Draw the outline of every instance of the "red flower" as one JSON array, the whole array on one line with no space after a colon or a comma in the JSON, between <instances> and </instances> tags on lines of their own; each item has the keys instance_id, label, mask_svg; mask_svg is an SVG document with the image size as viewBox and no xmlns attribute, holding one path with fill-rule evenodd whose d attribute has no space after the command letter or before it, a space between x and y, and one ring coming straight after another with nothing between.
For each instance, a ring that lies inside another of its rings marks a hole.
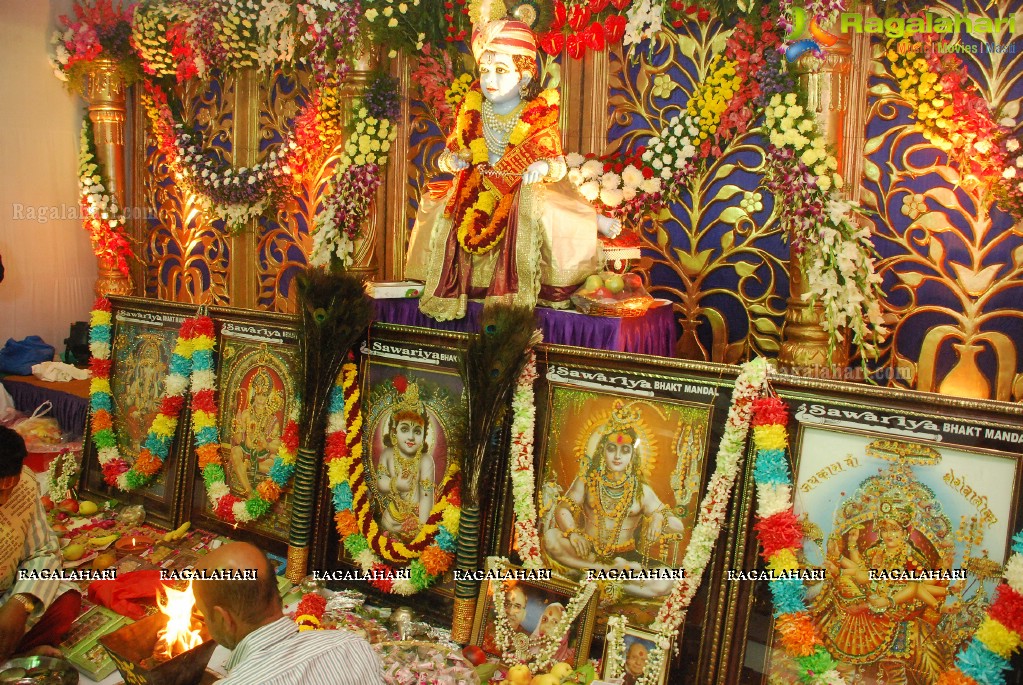
<instances>
[{"instance_id":1,"label":"red flower","mask_svg":"<svg viewBox=\"0 0 1023 685\"><path fill-rule=\"evenodd\" d=\"M217 409L216 404L214 391L211 389L204 389L195 393L192 400L192 409L205 411L211 413L215 413Z\"/></svg>"},{"instance_id":2,"label":"red flower","mask_svg":"<svg viewBox=\"0 0 1023 685\"><path fill-rule=\"evenodd\" d=\"M286 426L282 437L282 441L287 449L292 452L297 450L299 439L297 421L290 420Z\"/></svg>"},{"instance_id":3,"label":"red flower","mask_svg":"<svg viewBox=\"0 0 1023 685\"><path fill-rule=\"evenodd\" d=\"M230 524L236 523L236 520L233 511L234 504L239 501L237 497L229 494L222 497L218 502L215 513L220 519Z\"/></svg>"},{"instance_id":4,"label":"red flower","mask_svg":"<svg viewBox=\"0 0 1023 685\"><path fill-rule=\"evenodd\" d=\"M561 29L566 22L567 14L567 10L563 0L556 0L554 7L554 18L552 21L551 27L552 31L557 31Z\"/></svg>"},{"instance_id":5,"label":"red flower","mask_svg":"<svg viewBox=\"0 0 1023 685\"><path fill-rule=\"evenodd\" d=\"M994 599L988 610L989 616L1001 623L1008 629L1017 633L1023 634L1023 596L1004 583L996 588Z\"/></svg>"},{"instance_id":6,"label":"red flower","mask_svg":"<svg viewBox=\"0 0 1023 685\"><path fill-rule=\"evenodd\" d=\"M698 13L697 16L698 21L705 22L709 20L710 16L709 11L704 8L701 8Z\"/></svg>"},{"instance_id":7,"label":"red flower","mask_svg":"<svg viewBox=\"0 0 1023 685\"><path fill-rule=\"evenodd\" d=\"M111 310L111 303L107 298L103 297L98 297L95 301L93 305L93 309L101 311L110 312Z\"/></svg>"},{"instance_id":8,"label":"red flower","mask_svg":"<svg viewBox=\"0 0 1023 685\"><path fill-rule=\"evenodd\" d=\"M322 618L326 605L326 600L320 595L314 592L312 592L303 596L296 608L296 616L309 615L314 616L318 619Z\"/></svg>"},{"instance_id":9,"label":"red flower","mask_svg":"<svg viewBox=\"0 0 1023 685\"><path fill-rule=\"evenodd\" d=\"M632 0L611 0L611 2L617 10L623 10L628 7Z\"/></svg>"},{"instance_id":10,"label":"red flower","mask_svg":"<svg viewBox=\"0 0 1023 685\"><path fill-rule=\"evenodd\" d=\"M557 55L563 50L565 43L565 38L563 34L558 31L551 31L538 37L540 45L544 52L550 55Z\"/></svg>"},{"instance_id":11,"label":"red flower","mask_svg":"<svg viewBox=\"0 0 1023 685\"><path fill-rule=\"evenodd\" d=\"M598 21L594 21L587 30L585 36L587 44L593 51L602 51L605 47L605 34L603 26Z\"/></svg>"},{"instance_id":12,"label":"red flower","mask_svg":"<svg viewBox=\"0 0 1023 685\"><path fill-rule=\"evenodd\" d=\"M193 336L198 336L203 335L213 337L214 333L214 325L212 319L206 315L195 320L195 323L193 331Z\"/></svg>"},{"instance_id":13,"label":"red flower","mask_svg":"<svg viewBox=\"0 0 1023 685\"><path fill-rule=\"evenodd\" d=\"M398 375L393 378L392 383L395 389L399 394L403 394L406 392L408 385L408 381L406 377L402 375Z\"/></svg>"},{"instance_id":14,"label":"red flower","mask_svg":"<svg viewBox=\"0 0 1023 685\"><path fill-rule=\"evenodd\" d=\"M333 460L347 457L351 454L346 442L346 433L342 432L336 432L328 436L325 447L325 454L328 460Z\"/></svg>"},{"instance_id":15,"label":"red flower","mask_svg":"<svg viewBox=\"0 0 1023 685\"><path fill-rule=\"evenodd\" d=\"M178 415L184 403L184 398L181 396L166 396L162 398L159 411L162 415L173 417Z\"/></svg>"},{"instance_id":16,"label":"red flower","mask_svg":"<svg viewBox=\"0 0 1023 685\"><path fill-rule=\"evenodd\" d=\"M94 357L90 359L89 366L95 377L108 377L110 373L112 365L112 360L108 359L98 359Z\"/></svg>"},{"instance_id":17,"label":"red flower","mask_svg":"<svg viewBox=\"0 0 1023 685\"><path fill-rule=\"evenodd\" d=\"M776 424L787 425L788 421L788 411L787 406L784 401L777 397L762 397L754 400L753 405L753 425L771 425Z\"/></svg>"},{"instance_id":18,"label":"red flower","mask_svg":"<svg viewBox=\"0 0 1023 685\"><path fill-rule=\"evenodd\" d=\"M786 549L796 549L802 544L803 530L801 525L791 508L758 521L754 527L759 536L759 540L763 548L761 554L762 558L766 561L778 551Z\"/></svg>"},{"instance_id":19,"label":"red flower","mask_svg":"<svg viewBox=\"0 0 1023 685\"><path fill-rule=\"evenodd\" d=\"M582 36L574 34L569 36L566 41L569 56L573 59L581 59L586 49L586 43Z\"/></svg>"},{"instance_id":20,"label":"red flower","mask_svg":"<svg viewBox=\"0 0 1023 685\"><path fill-rule=\"evenodd\" d=\"M627 22L626 17L619 15L614 15L607 18L604 24L605 39L607 43L617 43L623 38Z\"/></svg>"},{"instance_id":21,"label":"red flower","mask_svg":"<svg viewBox=\"0 0 1023 685\"><path fill-rule=\"evenodd\" d=\"M645 179L649 179L653 177L654 173L650 167L643 166L641 170L643 175Z\"/></svg>"},{"instance_id":22,"label":"red flower","mask_svg":"<svg viewBox=\"0 0 1023 685\"><path fill-rule=\"evenodd\" d=\"M371 572L379 577L368 580L371 586L379 590L389 593L393 585L393 569L382 563L377 563L372 567Z\"/></svg>"}]
</instances>

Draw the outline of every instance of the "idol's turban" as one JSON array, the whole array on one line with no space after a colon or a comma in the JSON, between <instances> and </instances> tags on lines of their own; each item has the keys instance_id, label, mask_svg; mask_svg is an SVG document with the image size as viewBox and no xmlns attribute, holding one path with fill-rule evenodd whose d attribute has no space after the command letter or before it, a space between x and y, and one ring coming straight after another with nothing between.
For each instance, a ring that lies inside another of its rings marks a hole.
<instances>
[{"instance_id":1,"label":"idol's turban","mask_svg":"<svg viewBox=\"0 0 1023 685\"><path fill-rule=\"evenodd\" d=\"M484 52L492 52L499 54L527 56L535 60L537 47L535 35L526 23L516 20L503 20L490 21L474 30L471 45L474 58L478 64Z\"/></svg>"}]
</instances>

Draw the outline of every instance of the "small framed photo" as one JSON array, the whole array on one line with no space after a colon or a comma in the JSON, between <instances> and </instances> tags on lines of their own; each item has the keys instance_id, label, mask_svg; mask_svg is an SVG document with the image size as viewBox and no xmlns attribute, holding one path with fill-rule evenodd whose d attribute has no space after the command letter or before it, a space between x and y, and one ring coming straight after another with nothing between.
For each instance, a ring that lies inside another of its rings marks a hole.
<instances>
[{"instance_id":1,"label":"small framed photo","mask_svg":"<svg viewBox=\"0 0 1023 685\"><path fill-rule=\"evenodd\" d=\"M646 670L650 655L656 647L656 635L649 631L629 625L625 629L622 641L613 645L611 640L605 640L601 664L601 678L608 682L621 683L621 685L634 685ZM670 658L665 658L661 663L659 672L649 681L655 685L665 685Z\"/></svg>"},{"instance_id":2,"label":"small framed photo","mask_svg":"<svg viewBox=\"0 0 1023 685\"><path fill-rule=\"evenodd\" d=\"M502 650L497 643L497 618L495 609L494 594L497 584L501 582L505 595L505 620L512 634L516 649L524 654L533 654L540 651L547 637L557 628L577 591L575 585L559 581L521 580L512 581L486 580L481 587L470 643L477 645L490 657L502 659ZM554 662L566 662L577 668L586 663L593 635L597 602L594 594L584 605L563 635L554 655Z\"/></svg>"}]
</instances>

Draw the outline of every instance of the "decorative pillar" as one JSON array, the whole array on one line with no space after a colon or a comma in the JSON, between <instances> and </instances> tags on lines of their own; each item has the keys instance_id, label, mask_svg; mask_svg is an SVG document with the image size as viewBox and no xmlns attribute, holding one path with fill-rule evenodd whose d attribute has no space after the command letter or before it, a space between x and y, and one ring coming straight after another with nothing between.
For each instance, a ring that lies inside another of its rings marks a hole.
<instances>
[{"instance_id":1,"label":"decorative pillar","mask_svg":"<svg viewBox=\"0 0 1023 685\"><path fill-rule=\"evenodd\" d=\"M358 238L354 242L352 257L352 265L346 271L365 281L372 280L378 275L379 263L377 252L377 245L380 239L378 206L386 195L386 183L381 183L375 198L370 204ZM372 73L378 70L379 57L378 48L371 51L362 53L342 85L340 91L341 99L347 101L360 96L368 84ZM342 124L347 128L352 124L351 108L346 108Z\"/></svg>"},{"instance_id":2,"label":"decorative pillar","mask_svg":"<svg viewBox=\"0 0 1023 685\"><path fill-rule=\"evenodd\" d=\"M80 92L88 104L88 110L93 126L98 162L111 192L120 208L125 209L125 173L124 134L126 114L126 85L114 59L100 57L92 61L89 69L83 78ZM131 295L134 291L134 285L130 276L119 271L114 260L99 256L99 272L95 288L96 295Z\"/></svg>"},{"instance_id":3,"label":"decorative pillar","mask_svg":"<svg viewBox=\"0 0 1023 685\"><path fill-rule=\"evenodd\" d=\"M853 50L848 34L842 34L833 46L823 48L824 58L820 59L807 52L797 62L800 81L808 95L808 107L816 112L822 133L833 150L840 169L845 171L847 157L846 132L849 109ZM848 365L848 346L840 346L829 356L828 351L829 335L822 327L825 312L820 304L810 304L803 300L803 295L808 291L800 257L792 254L789 265L790 289L779 357L780 364L789 371L817 375L831 375ZM858 178L847 178L847 186L858 185ZM789 243L793 245L793 236L789 236Z\"/></svg>"}]
</instances>

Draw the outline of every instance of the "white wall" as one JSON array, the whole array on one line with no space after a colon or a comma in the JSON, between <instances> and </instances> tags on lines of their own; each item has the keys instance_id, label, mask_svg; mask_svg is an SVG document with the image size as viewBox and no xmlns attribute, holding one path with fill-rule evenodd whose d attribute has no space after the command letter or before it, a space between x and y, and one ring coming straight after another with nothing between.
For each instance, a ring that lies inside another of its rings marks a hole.
<instances>
[{"instance_id":1,"label":"white wall","mask_svg":"<svg viewBox=\"0 0 1023 685\"><path fill-rule=\"evenodd\" d=\"M75 219L48 219L52 210L65 217L77 206L77 159L80 124L84 106L80 98L68 92L63 83L54 77L47 59L49 40L59 15L70 13L71 1L0 0L0 251L7 274L0 286L0 346L11 336L18 339L37 333L62 353L71 322L88 319L97 270L87 234ZM31 207L37 216L42 207L46 221L27 219Z\"/></svg>"}]
</instances>

